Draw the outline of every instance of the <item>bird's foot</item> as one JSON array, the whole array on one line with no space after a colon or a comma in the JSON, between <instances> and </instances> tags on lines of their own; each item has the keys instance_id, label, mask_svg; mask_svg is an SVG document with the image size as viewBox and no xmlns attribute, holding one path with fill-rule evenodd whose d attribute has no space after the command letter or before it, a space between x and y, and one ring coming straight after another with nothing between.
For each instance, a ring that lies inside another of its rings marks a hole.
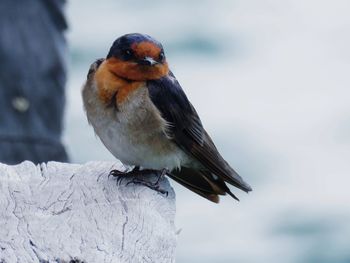
<instances>
[{"instance_id":1,"label":"bird's foot","mask_svg":"<svg viewBox=\"0 0 350 263\"><path fill-rule=\"evenodd\" d=\"M134 176L138 175L139 170L140 172L140 168L139 166L135 166L131 171L120 171L115 169L111 170L108 176L108 177L113 176L113 177L117 177L117 183L119 184L123 178L130 176Z\"/></svg>"},{"instance_id":2,"label":"bird's foot","mask_svg":"<svg viewBox=\"0 0 350 263\"><path fill-rule=\"evenodd\" d=\"M150 182L140 178L134 178L129 182L126 184L128 185L132 183L134 184L138 184L143 185L162 194L166 194L164 195L168 196L168 191L165 190L160 187L160 182L164 177L168 171L168 169L156 170L147 169L145 170L140 170L138 171L138 175L147 175L156 173L158 175L157 178L156 182Z\"/></svg>"}]
</instances>

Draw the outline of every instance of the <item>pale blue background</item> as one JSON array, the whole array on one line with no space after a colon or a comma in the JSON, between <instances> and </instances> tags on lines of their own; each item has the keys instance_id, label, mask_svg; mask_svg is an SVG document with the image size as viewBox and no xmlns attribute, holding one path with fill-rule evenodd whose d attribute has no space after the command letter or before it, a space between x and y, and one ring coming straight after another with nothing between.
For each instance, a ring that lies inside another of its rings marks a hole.
<instances>
[{"instance_id":1,"label":"pale blue background","mask_svg":"<svg viewBox=\"0 0 350 263\"><path fill-rule=\"evenodd\" d=\"M337 262L350 262L350 90L350 2L344 0L324 1L308 0L262 1L256 0L212 1L207 0L185 1L129 1L97 1L75 0L68 2L67 13L70 26L68 37L71 48L66 119L65 143L74 162L82 163L91 160L113 160L88 125L82 107L80 91L90 64L97 58L104 57L115 38L125 33L136 32L148 33L163 43L170 66L198 111L206 128L213 138L221 152L232 165L253 187L254 191L248 195L235 191L242 201L238 203L227 196L219 205L212 204L172 182L177 194L177 227L182 230L178 238L177 262Z\"/></svg>"}]
</instances>

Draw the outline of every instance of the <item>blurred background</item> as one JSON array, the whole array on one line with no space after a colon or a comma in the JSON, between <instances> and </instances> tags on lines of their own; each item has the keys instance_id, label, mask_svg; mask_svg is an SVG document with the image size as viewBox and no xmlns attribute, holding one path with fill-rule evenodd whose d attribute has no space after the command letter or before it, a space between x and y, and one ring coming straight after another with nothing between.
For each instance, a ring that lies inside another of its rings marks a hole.
<instances>
[{"instance_id":1,"label":"blurred background","mask_svg":"<svg viewBox=\"0 0 350 263\"><path fill-rule=\"evenodd\" d=\"M64 141L73 162L82 163L91 160L110 160L114 159L94 135L92 128L88 126L82 108L80 90L90 64L94 59L106 56L112 42L120 35L131 32L140 32L150 34L163 43L170 67L199 113L205 127L212 136L222 154L254 189L249 195L236 191L242 202L237 203L229 197L223 198L219 205L215 205L172 182L177 194L177 227L182 230L178 237L177 262L318 262L350 262L350 90L350 3L346 1L287 0L281 1L236 0L211 1L207 0L153 1L76 1L68 1L67 15L69 27L68 39L71 55L67 91L68 99Z\"/></svg>"},{"instance_id":2,"label":"blurred background","mask_svg":"<svg viewBox=\"0 0 350 263\"><path fill-rule=\"evenodd\" d=\"M177 212L176 225L181 231L178 237L177 262L205 263L256 262L276 262L335 263L350 262L350 131L350 15L350 2L343 0L326 1L306 0L263 1L253 0L233 0L211 1L207 0L151 1L132 0L116 1L67 0L66 15L68 23L67 41L69 49L68 76L63 141L72 163L83 163L93 160L115 160L103 146L87 123L83 109L80 91L90 65L97 58L105 57L113 41L122 34L133 32L147 33L163 43L170 67L199 113L205 127L226 159L254 189L249 195L235 191L240 199L239 203L228 197L222 198L219 205L213 204L172 182L177 195Z\"/></svg>"}]
</instances>

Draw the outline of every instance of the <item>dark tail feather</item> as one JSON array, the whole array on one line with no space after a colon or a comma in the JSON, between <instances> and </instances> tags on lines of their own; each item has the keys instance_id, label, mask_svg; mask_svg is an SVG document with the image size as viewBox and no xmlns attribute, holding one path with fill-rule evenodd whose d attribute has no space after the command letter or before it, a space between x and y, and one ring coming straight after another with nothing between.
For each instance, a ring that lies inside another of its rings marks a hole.
<instances>
[{"instance_id":1,"label":"dark tail feather","mask_svg":"<svg viewBox=\"0 0 350 263\"><path fill-rule=\"evenodd\" d=\"M178 183L192 191L201 196L215 203L219 203L219 197L217 194L213 194L196 188L189 184L185 181L178 177L172 174L169 174L167 175Z\"/></svg>"},{"instance_id":2,"label":"dark tail feather","mask_svg":"<svg viewBox=\"0 0 350 263\"><path fill-rule=\"evenodd\" d=\"M170 173L169 177L184 186L190 190L211 201L217 203L219 202L219 195L224 195L227 193L231 196L238 201L239 200L230 190L226 185L224 181L219 179L215 180L213 176L212 176L210 172L191 169L182 166L181 170L175 170Z\"/></svg>"},{"instance_id":3,"label":"dark tail feather","mask_svg":"<svg viewBox=\"0 0 350 263\"><path fill-rule=\"evenodd\" d=\"M238 201L240 201L228 188L227 192L231 197Z\"/></svg>"},{"instance_id":4,"label":"dark tail feather","mask_svg":"<svg viewBox=\"0 0 350 263\"><path fill-rule=\"evenodd\" d=\"M219 178L216 177L218 176L213 176L213 174L209 172L205 172L204 175L206 179L207 180L211 182L215 182L215 184L223 190L220 191L224 191L224 194L228 193L231 197L238 201L240 201L231 191L225 183L225 181ZM216 178L218 179L215 179Z\"/></svg>"},{"instance_id":5,"label":"dark tail feather","mask_svg":"<svg viewBox=\"0 0 350 263\"><path fill-rule=\"evenodd\" d=\"M170 178L171 178L177 182L190 190L211 201L217 203L219 202L219 197L217 193L215 192L213 188L201 174L196 171L187 168L183 168L180 170L175 170L168 174Z\"/></svg>"}]
</instances>

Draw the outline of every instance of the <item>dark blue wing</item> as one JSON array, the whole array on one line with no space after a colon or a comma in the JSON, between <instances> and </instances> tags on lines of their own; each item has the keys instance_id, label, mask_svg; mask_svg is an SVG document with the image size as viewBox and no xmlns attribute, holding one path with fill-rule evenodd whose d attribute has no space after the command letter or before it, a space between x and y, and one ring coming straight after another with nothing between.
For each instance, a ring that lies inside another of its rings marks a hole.
<instances>
[{"instance_id":1,"label":"dark blue wing","mask_svg":"<svg viewBox=\"0 0 350 263\"><path fill-rule=\"evenodd\" d=\"M194 108L189 101L175 77L172 74L157 80L149 81L147 85L149 92L152 101L162 114L162 116L171 126L170 130L171 134L168 134L176 140L176 136L182 135L184 132L192 141L202 145L203 143L203 134L204 130L200 119Z\"/></svg>"},{"instance_id":2,"label":"dark blue wing","mask_svg":"<svg viewBox=\"0 0 350 263\"><path fill-rule=\"evenodd\" d=\"M204 129L197 113L172 73L158 80L148 81L147 85L151 100L161 113L163 118L170 124L168 135L182 149L191 155L203 165L207 170L221 179L245 191L251 191L250 186L244 182L242 178L235 172L221 156L214 145L211 139ZM229 190L228 188L224 190Z\"/></svg>"}]
</instances>

